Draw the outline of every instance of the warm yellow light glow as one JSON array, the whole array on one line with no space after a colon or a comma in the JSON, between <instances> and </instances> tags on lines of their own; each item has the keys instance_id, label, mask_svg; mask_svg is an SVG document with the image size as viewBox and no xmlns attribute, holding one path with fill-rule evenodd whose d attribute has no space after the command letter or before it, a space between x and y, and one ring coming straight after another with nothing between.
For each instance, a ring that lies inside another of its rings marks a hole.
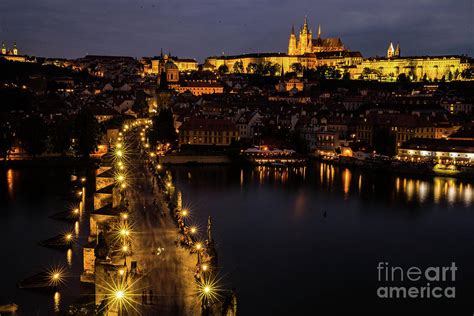
<instances>
[{"instance_id":1,"label":"warm yellow light glow","mask_svg":"<svg viewBox=\"0 0 474 316\"><path fill-rule=\"evenodd\" d=\"M122 217L124 220L128 219L128 214L126 213L124 213L123 212Z\"/></svg>"},{"instance_id":2,"label":"warm yellow light glow","mask_svg":"<svg viewBox=\"0 0 474 316\"><path fill-rule=\"evenodd\" d=\"M68 235L67 233L65 237L67 241L70 241L72 238L73 237L71 233L68 233Z\"/></svg>"},{"instance_id":3,"label":"warm yellow light glow","mask_svg":"<svg viewBox=\"0 0 474 316\"><path fill-rule=\"evenodd\" d=\"M189 214L187 210L185 209L184 208L181 212L181 216L185 217Z\"/></svg>"},{"instance_id":4,"label":"warm yellow light glow","mask_svg":"<svg viewBox=\"0 0 474 316\"><path fill-rule=\"evenodd\" d=\"M218 281L214 278L207 278L202 281L197 282L198 287L197 291L198 297L202 300L206 299L207 300L211 302L217 301L221 296L219 293L221 290L218 285Z\"/></svg>"},{"instance_id":5,"label":"warm yellow light glow","mask_svg":"<svg viewBox=\"0 0 474 316\"><path fill-rule=\"evenodd\" d=\"M125 292L121 290L118 290L115 294L116 298L121 300L122 299L125 297Z\"/></svg>"},{"instance_id":6,"label":"warm yellow light glow","mask_svg":"<svg viewBox=\"0 0 474 316\"><path fill-rule=\"evenodd\" d=\"M81 179L81 182L85 182L86 180L85 176L84 178L83 176Z\"/></svg>"},{"instance_id":7,"label":"warm yellow light glow","mask_svg":"<svg viewBox=\"0 0 474 316\"><path fill-rule=\"evenodd\" d=\"M126 229L122 229L120 232L121 235L124 236L129 236L130 232L130 231Z\"/></svg>"},{"instance_id":8,"label":"warm yellow light glow","mask_svg":"<svg viewBox=\"0 0 474 316\"><path fill-rule=\"evenodd\" d=\"M73 210L74 214L78 214L79 213L79 209L77 208L76 208Z\"/></svg>"},{"instance_id":9,"label":"warm yellow light glow","mask_svg":"<svg viewBox=\"0 0 474 316\"><path fill-rule=\"evenodd\" d=\"M209 270L208 269L208 266L205 264L202 265L202 270L205 271Z\"/></svg>"},{"instance_id":10,"label":"warm yellow light glow","mask_svg":"<svg viewBox=\"0 0 474 316\"><path fill-rule=\"evenodd\" d=\"M162 167L159 163L157 166L158 171L159 170L163 168Z\"/></svg>"},{"instance_id":11,"label":"warm yellow light glow","mask_svg":"<svg viewBox=\"0 0 474 316\"><path fill-rule=\"evenodd\" d=\"M171 183L169 182L165 185L167 185L167 187L171 187Z\"/></svg>"},{"instance_id":12,"label":"warm yellow light glow","mask_svg":"<svg viewBox=\"0 0 474 316\"><path fill-rule=\"evenodd\" d=\"M118 157L122 157L123 156L123 152L120 150L119 149L116 153L116 154Z\"/></svg>"},{"instance_id":13,"label":"warm yellow light glow","mask_svg":"<svg viewBox=\"0 0 474 316\"><path fill-rule=\"evenodd\" d=\"M202 248L202 244L201 243L197 243L195 246L195 247L197 250L201 250Z\"/></svg>"},{"instance_id":14,"label":"warm yellow light glow","mask_svg":"<svg viewBox=\"0 0 474 316\"><path fill-rule=\"evenodd\" d=\"M49 286L57 286L63 283L64 281L64 269L61 267L57 267L52 269L47 272L49 277L49 278L48 282Z\"/></svg>"},{"instance_id":15,"label":"warm yellow light glow","mask_svg":"<svg viewBox=\"0 0 474 316\"><path fill-rule=\"evenodd\" d=\"M119 272L119 274L123 276L125 272L124 269L120 269Z\"/></svg>"},{"instance_id":16,"label":"warm yellow light glow","mask_svg":"<svg viewBox=\"0 0 474 316\"><path fill-rule=\"evenodd\" d=\"M121 143L117 143L116 146L118 148L122 148L122 144Z\"/></svg>"},{"instance_id":17,"label":"warm yellow light glow","mask_svg":"<svg viewBox=\"0 0 474 316\"><path fill-rule=\"evenodd\" d=\"M126 253L128 251L128 247L129 246L125 245L122 247L122 251Z\"/></svg>"},{"instance_id":18,"label":"warm yellow light glow","mask_svg":"<svg viewBox=\"0 0 474 316\"><path fill-rule=\"evenodd\" d=\"M197 232L197 228L195 227L191 227L190 230L191 233L194 234Z\"/></svg>"}]
</instances>

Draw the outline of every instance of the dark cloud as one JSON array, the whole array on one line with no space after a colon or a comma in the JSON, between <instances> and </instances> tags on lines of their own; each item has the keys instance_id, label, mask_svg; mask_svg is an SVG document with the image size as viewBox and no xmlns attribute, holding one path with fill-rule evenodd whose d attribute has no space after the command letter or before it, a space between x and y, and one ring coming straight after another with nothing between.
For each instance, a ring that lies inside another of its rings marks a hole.
<instances>
[{"instance_id":1,"label":"dark cloud","mask_svg":"<svg viewBox=\"0 0 474 316\"><path fill-rule=\"evenodd\" d=\"M315 34L319 22L325 36L340 36L351 49L362 51L365 56L383 55L389 41L400 42L404 54L474 54L474 9L472 0L405 0L391 1L369 0L243 0L239 1L218 0L0 0L0 39L10 43L16 41L23 52L39 56L79 57L88 53L142 56L158 54L161 48L183 57L195 57L202 61L206 56L224 53L229 54L286 51L288 35L293 23L298 28L306 14Z\"/></svg>"}]
</instances>

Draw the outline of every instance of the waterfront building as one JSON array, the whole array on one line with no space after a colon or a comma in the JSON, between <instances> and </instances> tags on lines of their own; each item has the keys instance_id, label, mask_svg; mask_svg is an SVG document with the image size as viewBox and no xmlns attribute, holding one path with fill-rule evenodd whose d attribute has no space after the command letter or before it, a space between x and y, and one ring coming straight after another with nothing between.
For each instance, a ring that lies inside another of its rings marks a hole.
<instances>
[{"instance_id":1,"label":"waterfront building","mask_svg":"<svg viewBox=\"0 0 474 316\"><path fill-rule=\"evenodd\" d=\"M194 117L184 122L179 129L179 145L202 145L229 146L233 140L239 140L239 131L234 123L229 120L223 119L216 119L198 118Z\"/></svg>"},{"instance_id":2,"label":"waterfront building","mask_svg":"<svg viewBox=\"0 0 474 316\"><path fill-rule=\"evenodd\" d=\"M415 138L403 143L397 151L398 159L405 161L431 161L444 164L470 164L474 163L474 140L444 139L427 139Z\"/></svg>"},{"instance_id":3,"label":"waterfront building","mask_svg":"<svg viewBox=\"0 0 474 316\"><path fill-rule=\"evenodd\" d=\"M374 137L382 132L392 136L397 149L402 143L414 138L433 139L437 136L435 123L423 117L416 115L393 113L371 113L365 117L360 119L356 125L356 139L367 143L370 145L374 145Z\"/></svg>"}]
</instances>

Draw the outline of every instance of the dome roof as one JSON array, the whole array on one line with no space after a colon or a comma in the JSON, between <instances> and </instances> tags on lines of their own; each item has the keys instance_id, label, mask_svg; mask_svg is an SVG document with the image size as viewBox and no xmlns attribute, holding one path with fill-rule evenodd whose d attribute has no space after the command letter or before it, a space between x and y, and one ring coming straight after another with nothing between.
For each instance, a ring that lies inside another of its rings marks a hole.
<instances>
[{"instance_id":1,"label":"dome roof","mask_svg":"<svg viewBox=\"0 0 474 316\"><path fill-rule=\"evenodd\" d=\"M168 60L165 64L165 68L166 70L173 69L178 69L178 67L170 60Z\"/></svg>"}]
</instances>

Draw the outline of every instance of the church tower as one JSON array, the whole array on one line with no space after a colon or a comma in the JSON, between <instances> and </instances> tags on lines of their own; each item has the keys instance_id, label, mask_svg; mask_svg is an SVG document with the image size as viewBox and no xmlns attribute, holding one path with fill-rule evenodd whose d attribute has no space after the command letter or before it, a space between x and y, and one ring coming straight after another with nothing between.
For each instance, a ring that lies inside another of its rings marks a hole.
<instances>
[{"instance_id":1,"label":"church tower","mask_svg":"<svg viewBox=\"0 0 474 316\"><path fill-rule=\"evenodd\" d=\"M13 48L13 52L12 50L13 54L14 55L18 55L18 51L17 46L15 41Z\"/></svg>"},{"instance_id":2,"label":"church tower","mask_svg":"<svg viewBox=\"0 0 474 316\"><path fill-rule=\"evenodd\" d=\"M395 51L394 46L393 48L393 43L391 42L388 48L387 53L387 58L391 58L394 57Z\"/></svg>"},{"instance_id":3,"label":"church tower","mask_svg":"<svg viewBox=\"0 0 474 316\"><path fill-rule=\"evenodd\" d=\"M297 46L297 41L296 36L294 31L294 27L293 25L291 32L289 40L288 53L288 55L298 55Z\"/></svg>"},{"instance_id":4,"label":"church tower","mask_svg":"<svg viewBox=\"0 0 474 316\"><path fill-rule=\"evenodd\" d=\"M307 21L307 17L305 17L303 28L301 30L299 36L299 53L302 54L307 53L311 53L312 51L312 33L309 29L309 27Z\"/></svg>"},{"instance_id":5,"label":"church tower","mask_svg":"<svg viewBox=\"0 0 474 316\"><path fill-rule=\"evenodd\" d=\"M7 54L7 50L5 42L2 42L1 54L5 55Z\"/></svg>"},{"instance_id":6,"label":"church tower","mask_svg":"<svg viewBox=\"0 0 474 316\"><path fill-rule=\"evenodd\" d=\"M394 56L396 57L400 57L401 56L400 53L400 45L398 42L396 47Z\"/></svg>"}]
</instances>

